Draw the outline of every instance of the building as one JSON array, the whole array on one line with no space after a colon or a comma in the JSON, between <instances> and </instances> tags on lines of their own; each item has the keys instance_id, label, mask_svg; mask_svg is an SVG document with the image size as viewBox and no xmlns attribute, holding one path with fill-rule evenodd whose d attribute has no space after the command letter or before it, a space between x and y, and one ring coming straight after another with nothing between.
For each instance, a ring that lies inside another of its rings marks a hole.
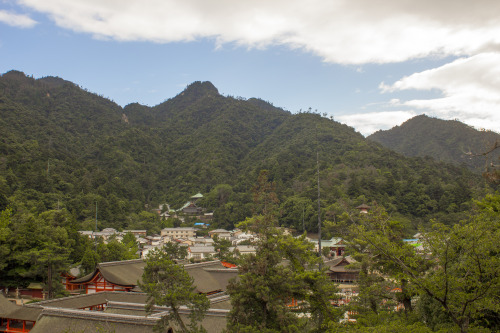
<instances>
[{"instance_id":1,"label":"building","mask_svg":"<svg viewBox=\"0 0 500 333\"><path fill-rule=\"evenodd\" d=\"M152 333L153 328L161 317L169 311L168 307L157 306L151 315L146 315L145 306L148 294L140 293L107 292L81 295L50 300L19 306L12 304L0 294L0 332L27 332L38 333L91 332ZM225 329L227 322L227 317L230 307L229 297L225 295L213 295L208 297L210 301L210 308L207 312L202 324L209 333L221 332ZM180 307L181 317L186 318L190 312L187 307ZM177 332L179 329L174 323L166 332Z\"/></svg>"},{"instance_id":2,"label":"building","mask_svg":"<svg viewBox=\"0 0 500 333\"><path fill-rule=\"evenodd\" d=\"M214 242L215 241L211 238L201 237L194 237L196 238L191 238L188 240L192 241L192 245L197 246L213 246Z\"/></svg>"},{"instance_id":3,"label":"building","mask_svg":"<svg viewBox=\"0 0 500 333\"><path fill-rule=\"evenodd\" d=\"M191 227L180 227L178 228L165 228L161 230L161 237L169 237L173 239L177 239L182 238L186 239L191 237L195 237L196 235L196 230L198 229Z\"/></svg>"},{"instance_id":4,"label":"building","mask_svg":"<svg viewBox=\"0 0 500 333\"><path fill-rule=\"evenodd\" d=\"M321 240L321 243L322 249L328 248L332 257L339 257L344 255L345 250L345 246L344 241L340 238L336 237L332 237L330 240ZM307 239L314 244L314 251L318 252L319 248L319 243L317 239Z\"/></svg>"},{"instance_id":5,"label":"building","mask_svg":"<svg viewBox=\"0 0 500 333\"><path fill-rule=\"evenodd\" d=\"M360 213L364 213L364 214L368 213L368 211L372 208L364 203L356 207L360 212Z\"/></svg>"},{"instance_id":6,"label":"building","mask_svg":"<svg viewBox=\"0 0 500 333\"><path fill-rule=\"evenodd\" d=\"M205 259L210 258L216 255L216 252L213 246L191 246L189 247L188 248L188 259L201 260Z\"/></svg>"},{"instance_id":7,"label":"building","mask_svg":"<svg viewBox=\"0 0 500 333\"><path fill-rule=\"evenodd\" d=\"M238 251L240 255L252 254L256 254L256 246L250 245L237 245L237 246L229 248L231 252L233 252Z\"/></svg>"},{"instance_id":8,"label":"building","mask_svg":"<svg viewBox=\"0 0 500 333\"><path fill-rule=\"evenodd\" d=\"M106 291L140 292L137 282L142 280L142 275L146 264L144 260L140 259L132 260L102 263L98 264L94 272L78 279L70 281L69 284L81 285L86 294L96 293ZM237 270L225 268L220 261L213 261L201 263L184 265L184 268L187 272L194 280L194 285L198 293L212 294L225 291L229 280L233 277L237 276Z\"/></svg>"},{"instance_id":9,"label":"building","mask_svg":"<svg viewBox=\"0 0 500 333\"><path fill-rule=\"evenodd\" d=\"M341 257L325 262L325 266L328 267L327 275L330 277L333 282L344 284L354 284L358 282L359 276L359 269L352 268L347 266L355 262L355 260L349 257Z\"/></svg>"},{"instance_id":10,"label":"building","mask_svg":"<svg viewBox=\"0 0 500 333\"><path fill-rule=\"evenodd\" d=\"M209 236L212 238L216 235L221 239L231 240L231 232L227 230L223 229L216 229L208 232Z\"/></svg>"},{"instance_id":11,"label":"building","mask_svg":"<svg viewBox=\"0 0 500 333\"><path fill-rule=\"evenodd\" d=\"M0 293L0 332L29 332L33 328L38 317L41 312L41 309L36 309L25 306L19 306L13 303L8 300Z\"/></svg>"},{"instance_id":12,"label":"building","mask_svg":"<svg viewBox=\"0 0 500 333\"><path fill-rule=\"evenodd\" d=\"M105 242L110 238L114 236L118 238L117 239L121 240L124 235L128 233L132 233L136 238L137 239L139 238L146 237L146 230L125 230L121 232L120 232L113 228L106 228L101 231L79 231L79 232L82 236L86 236L92 239L98 238L98 237L102 238Z\"/></svg>"}]
</instances>

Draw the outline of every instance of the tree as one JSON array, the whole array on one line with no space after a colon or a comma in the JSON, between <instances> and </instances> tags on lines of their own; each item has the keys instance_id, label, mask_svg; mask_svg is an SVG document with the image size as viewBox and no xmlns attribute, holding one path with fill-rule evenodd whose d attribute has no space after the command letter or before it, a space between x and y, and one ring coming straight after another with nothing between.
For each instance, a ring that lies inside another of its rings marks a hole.
<instances>
[{"instance_id":1,"label":"tree","mask_svg":"<svg viewBox=\"0 0 500 333\"><path fill-rule=\"evenodd\" d=\"M10 220L12 213L11 209L6 209L0 212L0 273L7 265L7 258L10 252L10 248L7 242L9 238L11 232L9 228Z\"/></svg>"},{"instance_id":2,"label":"tree","mask_svg":"<svg viewBox=\"0 0 500 333\"><path fill-rule=\"evenodd\" d=\"M81 265L82 275L86 275L93 272L95 269L98 263L102 262L101 261L99 254L95 251L94 245L89 243L84 252L83 257L82 255Z\"/></svg>"},{"instance_id":3,"label":"tree","mask_svg":"<svg viewBox=\"0 0 500 333\"><path fill-rule=\"evenodd\" d=\"M171 259L171 255L162 250L155 250L149 253L146 259L146 264L142 278L142 282L139 282L139 287L148 294L148 298L146 308L148 314L152 313L156 305L169 307L167 314L161 317L161 319L155 327L155 330L160 332L165 330L174 324L178 326L182 332L206 332L200 323L209 307L210 303L206 296L195 292L195 288L193 285L193 278L189 276L182 266L178 265ZM180 310L181 306L187 306L191 311L189 317L190 321L187 325L181 315Z\"/></svg>"},{"instance_id":4,"label":"tree","mask_svg":"<svg viewBox=\"0 0 500 333\"><path fill-rule=\"evenodd\" d=\"M234 257L230 250L231 245L231 241L218 237L218 235L214 235L213 239L214 241L213 245L216 252L216 256L219 260L223 261L234 262Z\"/></svg>"},{"instance_id":5,"label":"tree","mask_svg":"<svg viewBox=\"0 0 500 333\"><path fill-rule=\"evenodd\" d=\"M289 235L284 235L281 229L277 226L278 216L277 208L278 203L274 189L274 184L267 181L267 171L260 174L257 185L254 189L255 214L253 218L247 219L244 223L247 227L258 233L257 251L255 255L248 255L239 261L239 279L230 282L227 291L231 297L232 309L229 316L228 327L229 332L298 332L309 329L321 330L328 326L329 322L337 319L338 315L330 304L330 300L335 298L336 287L327 277L326 273L316 269L319 259L312 250L313 245L305 239L305 235L297 239ZM311 319L298 315L298 310L289 305L295 305L302 312L311 314ZM290 263L285 265L283 258L288 259ZM319 318L325 319L322 323Z\"/></svg>"},{"instance_id":6,"label":"tree","mask_svg":"<svg viewBox=\"0 0 500 333\"><path fill-rule=\"evenodd\" d=\"M356 262L350 265L352 269L359 269L358 283L360 291L358 296L350 306L357 312L362 314L370 311L377 315L382 311L393 311L395 305L399 302L403 303L407 312L412 312L411 297L408 290L407 280L398 275L399 268L394 265L385 257L374 251L369 239L377 239L382 243L391 244L395 248L399 249L401 255L406 255L404 251L407 247L403 242L404 224L394 219L380 206L373 206L372 211L367 214L360 214L356 216L350 216L346 213L341 216L341 220L349 219L351 224L347 229L345 239L348 251ZM424 271L427 267L423 260L419 263ZM393 290L402 291L397 293Z\"/></svg>"},{"instance_id":7,"label":"tree","mask_svg":"<svg viewBox=\"0 0 500 333\"><path fill-rule=\"evenodd\" d=\"M126 255L129 259L133 259L137 258L138 247L138 243L134 234L127 232L123 237L121 242L124 246L126 250L127 254Z\"/></svg>"},{"instance_id":8,"label":"tree","mask_svg":"<svg viewBox=\"0 0 500 333\"><path fill-rule=\"evenodd\" d=\"M186 258L188 254L187 247L183 246L176 242L169 242L164 245L162 250L165 254L171 260L180 259L184 259Z\"/></svg>"},{"instance_id":9,"label":"tree","mask_svg":"<svg viewBox=\"0 0 500 333\"><path fill-rule=\"evenodd\" d=\"M472 213L468 220L449 226L434 222L431 230L422 233L422 248L418 250L411 246L400 241L390 227L387 219L369 219L374 227L370 229L360 224L353 226L353 231L362 242L366 242L370 252L378 261L378 268L392 277L402 281L407 281L408 286L420 294L425 294L438 303L451 321L463 332L467 332L470 326L478 323L483 316L499 317L500 309L498 298L500 291L500 245L498 241L500 234L500 194L487 196L477 204L478 210Z\"/></svg>"}]
</instances>

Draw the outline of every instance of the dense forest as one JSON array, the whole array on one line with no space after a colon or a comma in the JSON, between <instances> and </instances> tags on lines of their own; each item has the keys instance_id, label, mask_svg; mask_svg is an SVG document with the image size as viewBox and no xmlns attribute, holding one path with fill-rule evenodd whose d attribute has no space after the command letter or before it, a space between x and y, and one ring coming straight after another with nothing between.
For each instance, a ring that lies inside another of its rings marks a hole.
<instances>
[{"instance_id":1,"label":"dense forest","mask_svg":"<svg viewBox=\"0 0 500 333\"><path fill-rule=\"evenodd\" d=\"M500 134L491 131L477 130L457 120L443 120L423 115L419 115L389 130L381 130L369 136L368 139L375 141L406 156L430 156L438 160L466 166L474 172L482 173L490 170L492 162L496 163L500 155L500 151L493 151L489 154L481 155L491 149L496 142L500 142Z\"/></svg>"},{"instance_id":2,"label":"dense forest","mask_svg":"<svg viewBox=\"0 0 500 333\"><path fill-rule=\"evenodd\" d=\"M59 231L45 234L58 242L61 248L71 244L66 260L73 263L80 262L88 244L78 236L77 230L92 230L97 218L98 228L147 229L149 233L158 232L163 225L151 210L164 202L177 209L193 194L200 192L205 195L199 204L214 212L213 227L230 228L252 215L252 189L261 170L268 170L269 179L275 183L280 205L279 224L301 231L315 231L317 224L317 156L319 172L322 216L326 224L335 222L344 213L363 203L382 207L405 222L405 234L410 235L433 218L450 225L460 220L471 207L471 200L496 190L495 186L466 168L439 161L437 157L406 157L365 138L350 127L309 111L293 114L258 98L244 99L221 95L210 82L194 82L178 95L154 107L132 104L122 107L73 83L54 77L34 79L16 70L0 76L0 210L4 210L0 241L12 243L0 248L5 253L24 248L37 248L45 240L31 237L43 227ZM6 262L0 262L0 269L7 267L13 280L23 280L31 275L17 268L30 267L28 258L11 254ZM336 228L330 228L325 237L332 237Z\"/></svg>"}]
</instances>

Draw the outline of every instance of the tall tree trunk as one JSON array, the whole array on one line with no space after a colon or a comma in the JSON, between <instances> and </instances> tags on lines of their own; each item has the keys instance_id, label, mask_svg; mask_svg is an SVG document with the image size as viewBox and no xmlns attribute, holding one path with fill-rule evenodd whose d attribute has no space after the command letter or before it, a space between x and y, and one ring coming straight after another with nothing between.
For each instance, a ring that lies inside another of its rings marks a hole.
<instances>
[{"instance_id":1,"label":"tall tree trunk","mask_svg":"<svg viewBox=\"0 0 500 333\"><path fill-rule=\"evenodd\" d=\"M50 260L48 263L48 279L47 283L48 287L48 299L52 299L53 298L52 295L53 294L52 287L52 266Z\"/></svg>"},{"instance_id":2,"label":"tall tree trunk","mask_svg":"<svg viewBox=\"0 0 500 333\"><path fill-rule=\"evenodd\" d=\"M411 295L409 295L407 288L408 282L406 279L402 279L401 281L402 297L402 302L404 306L405 310L405 314L406 313L412 312Z\"/></svg>"}]
</instances>

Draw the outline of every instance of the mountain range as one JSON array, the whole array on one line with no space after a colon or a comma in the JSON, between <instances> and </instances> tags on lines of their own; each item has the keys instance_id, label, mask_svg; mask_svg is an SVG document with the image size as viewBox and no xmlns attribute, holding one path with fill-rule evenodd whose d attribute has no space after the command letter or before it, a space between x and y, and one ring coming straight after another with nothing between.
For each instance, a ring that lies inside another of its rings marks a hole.
<instances>
[{"instance_id":1,"label":"mountain range","mask_svg":"<svg viewBox=\"0 0 500 333\"><path fill-rule=\"evenodd\" d=\"M439 161L429 157L406 157L371 140L366 139L352 128L312 112L293 114L258 98L244 99L221 95L210 82L194 82L176 96L152 107L135 103L122 107L108 99L86 90L71 82L55 77L35 79L17 71L11 71L0 76L0 209L9 206L34 213L64 207L84 226L93 220L99 206L99 227L115 227L119 229L130 227L131 215L150 210L167 201L172 207L179 207L193 194L201 192L206 196L200 203L209 210L213 210L217 226L229 228L252 214L252 189L262 169L269 170L269 177L276 185L276 192L281 202L281 224L297 228L314 229L317 222L317 157L319 162L322 214L332 218L363 203L384 206L389 212L407 219L414 226L435 216L450 223L470 207L470 200L492 189L480 176L463 167Z\"/></svg>"}]
</instances>

